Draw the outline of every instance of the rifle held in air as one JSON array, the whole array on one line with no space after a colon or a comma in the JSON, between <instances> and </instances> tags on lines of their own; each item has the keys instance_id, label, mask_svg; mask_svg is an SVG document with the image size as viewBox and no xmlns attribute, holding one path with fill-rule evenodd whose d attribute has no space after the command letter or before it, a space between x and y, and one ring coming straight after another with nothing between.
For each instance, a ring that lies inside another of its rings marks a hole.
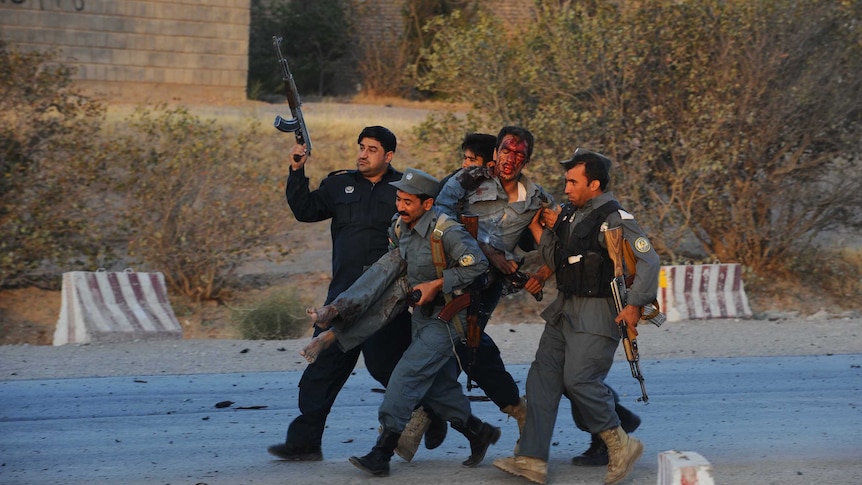
<instances>
[{"instance_id":1,"label":"rifle held in air","mask_svg":"<svg viewBox=\"0 0 862 485\"><path fill-rule=\"evenodd\" d=\"M287 61L282 54L280 47L283 37L273 36L273 42L276 49L279 64L281 68L286 90L286 95L291 113L292 119L286 119L279 115L275 119L274 125L278 130L286 133L293 132L295 135L297 144L305 145L306 149L306 154L310 156L312 148L312 144L308 132L307 126L304 120L301 108L301 103L297 89ZM298 162L302 157L295 153L294 160Z\"/></svg>"}]
</instances>

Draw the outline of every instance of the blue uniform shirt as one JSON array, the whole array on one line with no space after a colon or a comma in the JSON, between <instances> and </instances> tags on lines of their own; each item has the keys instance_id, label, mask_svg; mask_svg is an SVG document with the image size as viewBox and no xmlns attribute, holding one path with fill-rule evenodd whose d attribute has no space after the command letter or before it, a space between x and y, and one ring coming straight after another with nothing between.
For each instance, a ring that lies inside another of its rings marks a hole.
<instances>
[{"instance_id":1,"label":"blue uniform shirt","mask_svg":"<svg viewBox=\"0 0 862 485\"><path fill-rule=\"evenodd\" d=\"M525 229L529 224L538 209L546 205L553 205L553 198L541 187L522 174L519 180L523 196L519 201L510 203L508 196L497 177L486 178L474 189L468 191L460 184L457 174L448 180L435 200L435 204L443 210L448 216L458 218L460 202L463 202L463 213L472 213L479 216L478 240L506 253L508 260L521 260L522 254L515 254L518 243Z\"/></svg>"},{"instance_id":2,"label":"blue uniform shirt","mask_svg":"<svg viewBox=\"0 0 862 485\"><path fill-rule=\"evenodd\" d=\"M388 251L388 231L395 209L396 188L388 182L401 180L402 173L389 167L380 182L372 183L355 170L347 170L330 173L321 183L319 189L309 191L309 179L305 176L304 168L290 172L287 182L286 195L287 201L297 220L303 222L316 222L331 218L332 258L332 280L329 286L326 305L347 288L362 274L364 269L372 264Z\"/></svg>"}]
</instances>

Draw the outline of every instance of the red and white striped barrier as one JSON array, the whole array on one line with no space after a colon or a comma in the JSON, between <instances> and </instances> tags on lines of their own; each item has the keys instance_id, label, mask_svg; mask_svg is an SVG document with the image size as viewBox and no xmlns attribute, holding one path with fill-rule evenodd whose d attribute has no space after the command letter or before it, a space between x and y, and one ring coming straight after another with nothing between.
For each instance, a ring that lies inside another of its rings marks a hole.
<instances>
[{"instance_id":1,"label":"red and white striped barrier","mask_svg":"<svg viewBox=\"0 0 862 485\"><path fill-rule=\"evenodd\" d=\"M54 334L53 345L57 346L69 343L96 343L128 341L138 339L182 339L182 329L175 316L167 296L163 273L101 272L68 272L63 274L61 311Z\"/></svg>"},{"instance_id":2,"label":"red and white striped barrier","mask_svg":"<svg viewBox=\"0 0 862 485\"><path fill-rule=\"evenodd\" d=\"M661 308L671 322L684 320L747 317L752 315L742 280L740 264L709 264L705 265L692 265L662 266L660 274L658 300Z\"/></svg>"},{"instance_id":3,"label":"red and white striped barrier","mask_svg":"<svg viewBox=\"0 0 862 485\"><path fill-rule=\"evenodd\" d=\"M714 485L713 471L709 462L701 455L692 451L681 452L671 450L660 453L658 457L658 485Z\"/></svg>"}]
</instances>

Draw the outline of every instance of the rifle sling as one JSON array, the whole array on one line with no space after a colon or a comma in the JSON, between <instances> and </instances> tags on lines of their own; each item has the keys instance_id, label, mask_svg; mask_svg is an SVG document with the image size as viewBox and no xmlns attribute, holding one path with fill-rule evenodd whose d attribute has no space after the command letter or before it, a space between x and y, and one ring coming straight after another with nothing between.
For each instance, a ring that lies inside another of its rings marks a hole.
<instances>
[{"instance_id":1,"label":"rifle sling","mask_svg":"<svg viewBox=\"0 0 862 485\"><path fill-rule=\"evenodd\" d=\"M440 214L432 235L431 242L433 263L436 269L438 278L443 276L443 270L447 267L446 257L442 241L442 236L445 229L457 223L445 214ZM467 337L462 321L457 313L452 317L451 322L460 338L463 340ZM452 295L448 292L443 295L447 305L452 302Z\"/></svg>"}]
</instances>

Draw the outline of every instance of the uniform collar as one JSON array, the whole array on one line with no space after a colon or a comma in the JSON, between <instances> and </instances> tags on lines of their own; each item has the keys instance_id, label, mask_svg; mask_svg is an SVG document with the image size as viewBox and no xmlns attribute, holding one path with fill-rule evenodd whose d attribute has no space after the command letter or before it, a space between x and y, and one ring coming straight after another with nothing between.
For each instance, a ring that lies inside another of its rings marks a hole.
<instances>
[{"instance_id":1,"label":"uniform collar","mask_svg":"<svg viewBox=\"0 0 862 485\"><path fill-rule=\"evenodd\" d=\"M436 206L432 206L432 209L426 212L417 222L413 229L413 230L424 237L428 237L429 233L433 230L436 225L437 220L439 216Z\"/></svg>"},{"instance_id":2,"label":"uniform collar","mask_svg":"<svg viewBox=\"0 0 862 485\"><path fill-rule=\"evenodd\" d=\"M607 202L614 199L612 192L605 192L590 200L580 209L582 210L591 211L596 208L601 206Z\"/></svg>"}]
</instances>

